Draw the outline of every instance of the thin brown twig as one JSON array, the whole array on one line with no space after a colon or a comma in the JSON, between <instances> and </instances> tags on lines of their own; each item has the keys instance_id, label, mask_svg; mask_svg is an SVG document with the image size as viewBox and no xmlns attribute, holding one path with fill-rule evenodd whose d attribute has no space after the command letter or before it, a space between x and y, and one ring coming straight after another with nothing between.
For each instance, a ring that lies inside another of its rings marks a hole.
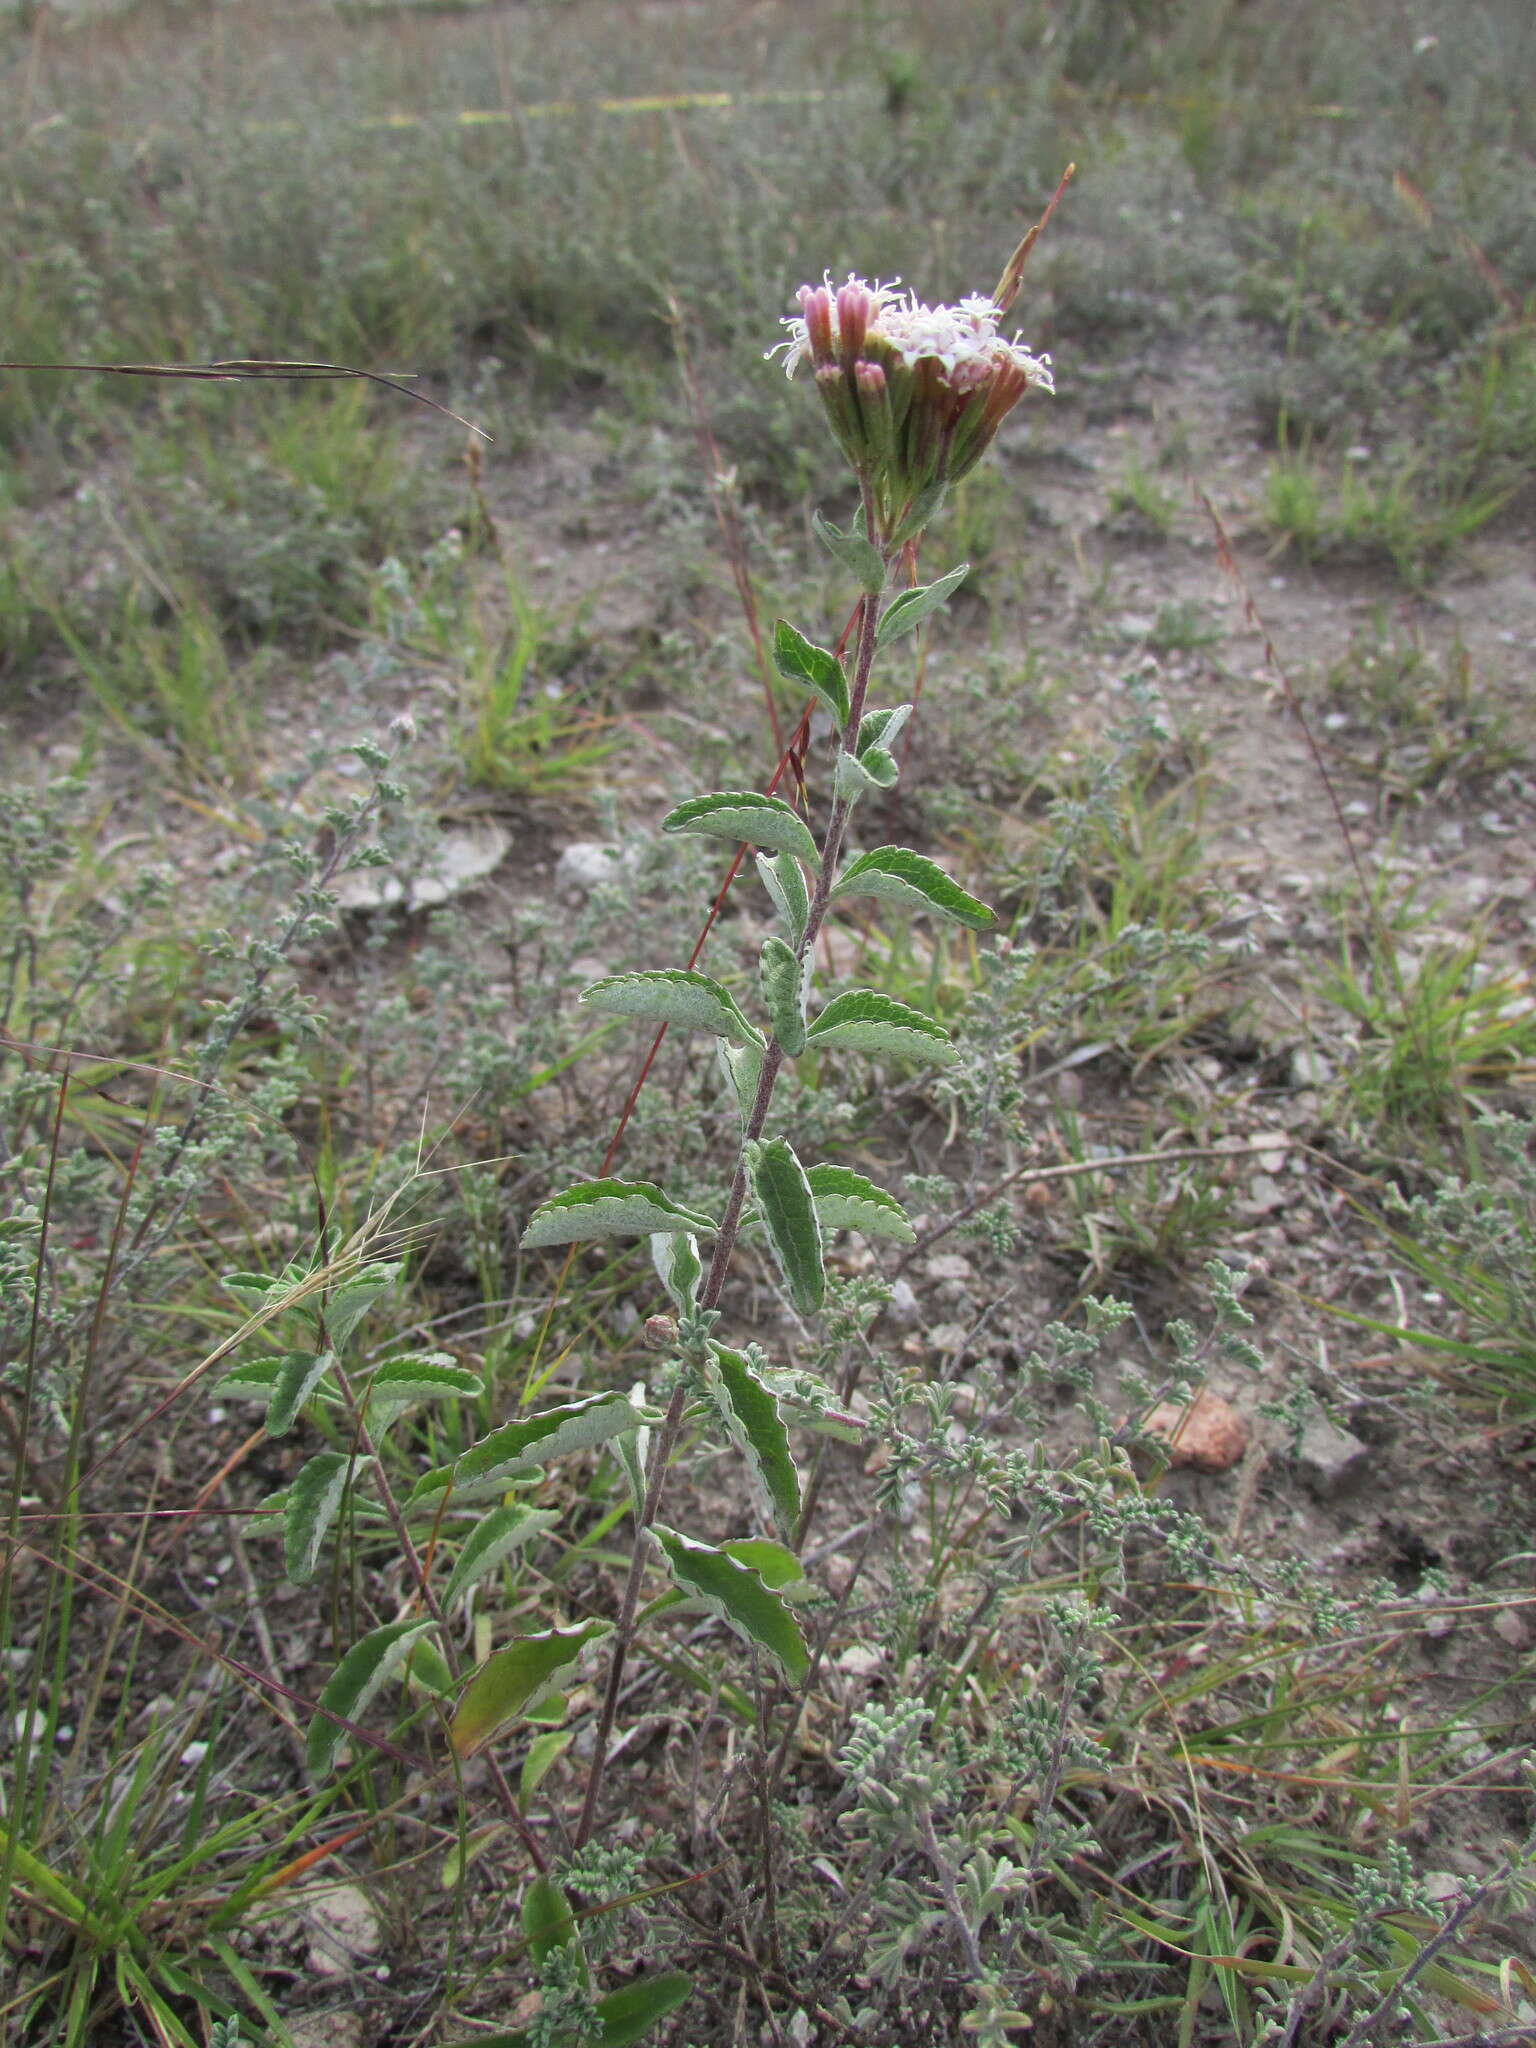
<instances>
[{"instance_id":1,"label":"thin brown twig","mask_svg":"<svg viewBox=\"0 0 1536 2048\"><path fill-rule=\"evenodd\" d=\"M345 1371L338 1360L334 1369L340 1391L354 1417L358 1450L378 1474L378 1494L407 1567L414 1579L420 1601L435 1623L446 1661L456 1679L460 1674L460 1661L456 1644L427 1569L386 1476L361 1405L357 1400ZM543 1875L548 1869L548 1859L529 1824L497 1758L487 1755L486 1762L494 1789L506 1815L516 1831L536 1871Z\"/></svg>"},{"instance_id":2,"label":"thin brown twig","mask_svg":"<svg viewBox=\"0 0 1536 2048\"><path fill-rule=\"evenodd\" d=\"M88 1591L129 1603L149 1628L172 1634L199 1655L225 1669L259 1697L276 1696L333 1723L354 1740L429 1780L435 1771L432 1760L358 1724L222 1649L98 1560L74 1557L66 1562L28 1543L18 1546L18 1554L33 1558Z\"/></svg>"},{"instance_id":3,"label":"thin brown twig","mask_svg":"<svg viewBox=\"0 0 1536 2048\"><path fill-rule=\"evenodd\" d=\"M1265 667L1269 670L1300 732L1318 774L1368 911L1372 911L1374 902L1356 840L1322 750L1241 569L1226 526L1204 488L1190 476L1187 483L1211 526L1216 545L1218 565L1238 593L1245 622L1260 636Z\"/></svg>"},{"instance_id":4,"label":"thin brown twig","mask_svg":"<svg viewBox=\"0 0 1536 2048\"><path fill-rule=\"evenodd\" d=\"M91 374L197 381L284 381L297 382L350 380L371 382L439 413L488 443L492 437L484 430L424 393L412 389L398 377L354 367L315 361L246 359L230 359L201 364L132 364L93 362L0 361L0 372Z\"/></svg>"},{"instance_id":5,"label":"thin brown twig","mask_svg":"<svg viewBox=\"0 0 1536 2048\"><path fill-rule=\"evenodd\" d=\"M1490 1896L1513 1875L1514 1863L1507 1859L1459 1901L1433 1935L1419 1946L1413 1958L1371 2009L1355 2021L1341 2048L1365 2048L1381 2024L1393 2013L1404 1994L1450 1944Z\"/></svg>"},{"instance_id":6,"label":"thin brown twig","mask_svg":"<svg viewBox=\"0 0 1536 2048\"><path fill-rule=\"evenodd\" d=\"M1024 1164L987 1186L946 1220L925 1232L899 1256L892 1269L892 1277L898 1277L913 1260L1013 1186L1042 1184L1150 1164L1181 1163L1205 1159L1239 1160L1256 1152L1274 1150L1286 1141L1283 1133L1260 1133L1248 1139L1225 1144L1146 1151L1041 1167Z\"/></svg>"}]
</instances>

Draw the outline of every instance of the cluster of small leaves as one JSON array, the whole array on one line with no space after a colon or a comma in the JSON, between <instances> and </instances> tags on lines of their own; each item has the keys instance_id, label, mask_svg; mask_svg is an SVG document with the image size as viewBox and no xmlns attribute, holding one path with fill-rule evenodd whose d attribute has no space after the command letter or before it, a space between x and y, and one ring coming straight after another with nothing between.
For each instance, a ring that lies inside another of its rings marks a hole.
<instances>
[{"instance_id":1,"label":"cluster of small leaves","mask_svg":"<svg viewBox=\"0 0 1536 2048\"><path fill-rule=\"evenodd\" d=\"M1430 1901L1421 1881L1416 1877L1409 1851L1400 1842L1387 1842L1380 1864L1356 1864L1351 1875L1350 1887L1356 1912L1355 1934L1363 1947L1384 1957L1390 1952L1381 1948L1379 1924L1384 1916L1397 1910L1427 1910Z\"/></svg>"},{"instance_id":2,"label":"cluster of small leaves","mask_svg":"<svg viewBox=\"0 0 1536 2048\"><path fill-rule=\"evenodd\" d=\"M932 1718L932 1709L918 1698L905 1698L889 1704L874 1701L856 1712L836 1763L866 1813L895 1819L903 1815L912 1801L932 1802L948 1777L924 1747L924 1737Z\"/></svg>"},{"instance_id":3,"label":"cluster of small leaves","mask_svg":"<svg viewBox=\"0 0 1536 2048\"><path fill-rule=\"evenodd\" d=\"M992 1728L983 1754L1022 1785L1038 1783L1053 1769L1102 1769L1106 1757L1101 1743L1093 1733L1075 1724L1070 1713L1063 1717L1060 1699L1033 1691L1011 1701L1002 1717ZM1068 1689L1074 1705L1081 1695Z\"/></svg>"},{"instance_id":4,"label":"cluster of small leaves","mask_svg":"<svg viewBox=\"0 0 1536 2048\"><path fill-rule=\"evenodd\" d=\"M966 1119L967 1130L978 1153L994 1135L1015 1133L1026 1094L1020 1052L1046 1027L1048 1020L1040 1007L1044 996L1034 947L1002 939L978 957L978 980L956 1018L953 1031L958 1058L955 1067L939 1079L938 1092L955 1096Z\"/></svg>"},{"instance_id":5,"label":"cluster of small leaves","mask_svg":"<svg viewBox=\"0 0 1536 2048\"><path fill-rule=\"evenodd\" d=\"M580 1897L587 1908L582 1921L582 1943L589 1957L598 1962L618 1943L626 1915L618 1909L648 1890L647 1865L672 1854L672 1838L663 1830L650 1837L644 1851L621 1841L590 1842L561 1861L559 1871L561 1885ZM630 1905L631 1915L638 1909Z\"/></svg>"},{"instance_id":6,"label":"cluster of small leaves","mask_svg":"<svg viewBox=\"0 0 1536 2048\"><path fill-rule=\"evenodd\" d=\"M136 1181L128 1209L139 1262L157 1252L200 1191L219 1175L239 1175L269 1160L293 1157L283 1120L303 1087L305 1048L321 1031L321 1019L285 971L296 956L333 930L338 916L330 885L343 870L388 860L371 838L379 813L404 799L405 788L389 774L394 756L369 738L348 750L370 771L370 784L345 803L324 806L318 832L313 819L297 820L288 806L330 755L317 751L266 807L268 833L253 864L251 886L277 885L266 928L212 932L201 949L210 968L234 970L228 992L206 1002L204 1033L187 1075L187 1106L180 1120L157 1126L147 1147L153 1166ZM273 1049L261 1053L243 1092L229 1090L224 1078L258 1016L264 1019Z\"/></svg>"},{"instance_id":7,"label":"cluster of small leaves","mask_svg":"<svg viewBox=\"0 0 1536 2048\"><path fill-rule=\"evenodd\" d=\"M541 2003L527 2030L527 2048L579 2048L579 2044L599 2042L603 2036L603 2022L592 1987L590 1971L581 1949L573 1944L552 1945L538 1960L538 1987Z\"/></svg>"}]
</instances>

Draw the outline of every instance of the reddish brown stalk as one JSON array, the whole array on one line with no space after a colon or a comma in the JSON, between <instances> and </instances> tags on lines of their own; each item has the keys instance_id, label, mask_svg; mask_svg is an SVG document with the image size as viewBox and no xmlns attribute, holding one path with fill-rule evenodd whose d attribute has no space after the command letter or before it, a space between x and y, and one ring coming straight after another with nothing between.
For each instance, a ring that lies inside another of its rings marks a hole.
<instances>
[{"instance_id":1,"label":"reddish brown stalk","mask_svg":"<svg viewBox=\"0 0 1536 2048\"><path fill-rule=\"evenodd\" d=\"M602 1158L598 1176L606 1176L614 1164L628 1126L669 1030L667 1024L659 1027L641 1063ZM747 848L738 847L686 962L691 971L697 964L742 865ZM569 1246L548 1300L534 1348L528 1376L529 1383L538 1367L552 1321L562 1297L578 1247ZM811 708L808 703L788 747L783 750L764 793L773 795L807 741Z\"/></svg>"},{"instance_id":2,"label":"reddish brown stalk","mask_svg":"<svg viewBox=\"0 0 1536 2048\"><path fill-rule=\"evenodd\" d=\"M1068 164L1047 207L1039 220L1025 235L1006 265L992 296L1000 314L1008 311L1018 294L1027 262L1035 244L1048 224L1075 173L1075 163Z\"/></svg>"},{"instance_id":3,"label":"reddish brown stalk","mask_svg":"<svg viewBox=\"0 0 1536 2048\"><path fill-rule=\"evenodd\" d=\"M918 633L917 665L912 696L912 714L902 734L899 767L904 774L907 766L925 679L928 635L924 626ZM920 536L904 545L901 558L901 569L908 587L916 586L920 541Z\"/></svg>"}]
</instances>

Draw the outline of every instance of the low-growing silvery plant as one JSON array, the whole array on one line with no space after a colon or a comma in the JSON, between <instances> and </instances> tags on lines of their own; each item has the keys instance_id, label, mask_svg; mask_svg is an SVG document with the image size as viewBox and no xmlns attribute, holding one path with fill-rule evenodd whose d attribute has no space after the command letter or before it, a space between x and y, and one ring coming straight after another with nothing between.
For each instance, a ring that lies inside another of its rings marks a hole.
<instances>
[{"instance_id":1,"label":"low-growing silvery plant","mask_svg":"<svg viewBox=\"0 0 1536 2048\"><path fill-rule=\"evenodd\" d=\"M339 1400L347 1425L301 1469L280 1503L289 1575L308 1579L349 1496L375 1486L416 1585L409 1611L352 1645L325 1689L307 1744L310 1768L323 1777L381 1687L403 1673L444 1708L455 1755L475 1755L573 1679L581 1659L600 1647L607 1666L572 1847L579 1857L593 1835L629 1659L642 1619L681 1607L718 1617L792 1686L806 1678L812 1659L788 1590L804 1581L795 1550L804 1503L786 1419L836 1434L849 1429L832 1386L718 1334L734 1248L744 1224L761 1230L799 1316L816 1317L826 1296L825 1239L843 1229L910 1245L915 1231L896 1198L847 1166L804 1163L772 1114L785 1065L833 1052L951 1067L957 1059L947 1031L931 1017L874 988L853 988L822 1004L815 995L815 943L834 904L871 897L984 931L995 916L927 856L898 845L850 853L850 827L860 803L898 781L898 741L912 706L871 701L877 658L942 605L967 574L963 564L923 586L914 582L917 543L952 485L978 462L1009 410L1032 389L1052 390L1050 365L998 331L1019 284L1025 242L994 294L931 307L888 285L805 286L778 350L791 377L805 364L858 487L863 518L845 531L818 517L817 536L859 588L849 662L781 620L773 638L777 669L831 719L830 798L819 835L788 801L752 790L709 790L675 806L661 829L749 848L779 928L762 942L755 1018L718 979L667 967L605 977L583 992L591 1010L712 1036L739 1119L727 1195L714 1215L682 1205L654 1181L603 1177L569 1186L537 1206L520 1237L526 1250L643 1236L671 1308L646 1326L663 1359L650 1387L583 1393L502 1424L395 1500L382 1476L379 1440L412 1403L479 1393L479 1376L440 1353L343 1364L347 1340L399 1270L378 1260L342 1262L328 1283L292 1270L277 1282L237 1275L258 1322L286 1328L293 1347L240 1369L226 1386L268 1399L269 1428L286 1431L306 1403ZM448 1617L466 1592L558 1517L515 1498L557 1456L602 1445L619 1459L629 1488L635 1538L616 1616L520 1633L464 1675ZM719 1434L738 1452L769 1535L712 1543L665 1520L668 1481L687 1430ZM591 1992L575 1918L494 1759L491 1776L539 1873L525 1904L525 1932L551 1996L565 2009ZM598 2023L659 2017L687 1988L672 1972L594 2002ZM569 1738L538 1734L522 1777L525 1797ZM672 1584L643 1610L642 1591L658 1567ZM460 1507L485 1502L461 1540Z\"/></svg>"}]
</instances>

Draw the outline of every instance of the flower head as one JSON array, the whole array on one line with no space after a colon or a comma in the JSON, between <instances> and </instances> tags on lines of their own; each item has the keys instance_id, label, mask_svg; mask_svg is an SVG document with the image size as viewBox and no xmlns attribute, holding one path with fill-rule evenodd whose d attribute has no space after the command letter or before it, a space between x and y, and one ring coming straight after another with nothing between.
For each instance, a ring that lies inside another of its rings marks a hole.
<instances>
[{"instance_id":1,"label":"flower head","mask_svg":"<svg viewBox=\"0 0 1536 2048\"><path fill-rule=\"evenodd\" d=\"M982 295L969 295L953 306L929 306L893 284L869 284L851 275L843 286L803 286L797 295L801 314L786 319L787 337L769 355L783 355L786 374L793 377L802 361L809 361L834 434L872 495L882 534L889 539L915 516L929 517L944 489L974 467L1005 416L1031 387L1054 391L1050 360L998 334L999 306Z\"/></svg>"}]
</instances>

